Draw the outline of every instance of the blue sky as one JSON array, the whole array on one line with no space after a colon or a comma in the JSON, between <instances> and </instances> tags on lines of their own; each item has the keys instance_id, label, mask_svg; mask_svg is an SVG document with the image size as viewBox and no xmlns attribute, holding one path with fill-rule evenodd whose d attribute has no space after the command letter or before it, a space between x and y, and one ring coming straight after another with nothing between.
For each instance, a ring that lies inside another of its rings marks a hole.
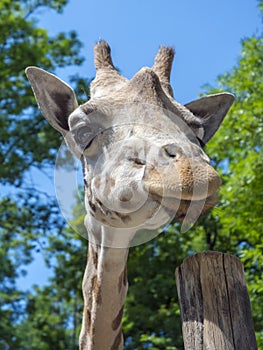
<instances>
[{"instance_id":1,"label":"blue sky","mask_svg":"<svg viewBox=\"0 0 263 350\"><path fill-rule=\"evenodd\" d=\"M155 55L160 45L174 46L176 53L171 80L176 99L183 103L196 99L205 84L215 85L217 76L231 69L237 62L240 52L242 38L248 37L260 31L262 26L256 0L222 0L218 1L198 0L154 0L150 1L142 0L125 1L117 0L108 1L104 0L71 0L61 16L52 11L40 11L39 16L39 25L45 28L52 35L60 31L76 30L84 46L81 53L86 57L85 63L80 67L73 67L57 70L58 76L68 82L69 76L77 73L82 76L92 78L95 73L93 65L93 46L96 41L102 38L108 41L111 46L114 63L126 77L130 78L143 66L151 66ZM36 282L41 283L45 281L48 275L43 266L43 262L40 255L37 255L36 262L29 267L29 272L27 277L20 280L21 285L25 288ZM40 183L44 190L50 189L52 182L43 178Z\"/></svg>"},{"instance_id":2,"label":"blue sky","mask_svg":"<svg viewBox=\"0 0 263 350\"><path fill-rule=\"evenodd\" d=\"M237 61L239 55L241 38L250 36L262 27L256 0L222 0L218 1L198 0L154 0L150 1L142 0L125 1L117 0L108 1L104 0L71 0L62 15L58 15L50 11L42 12L40 24L54 34L59 31L76 30L84 46L82 52L86 59L85 64L80 68L63 69L58 72L61 77L67 80L69 74L78 73L88 77L94 77L93 56L93 45L100 38L107 40L111 46L114 63L126 77L131 78L143 65L152 66L154 55L161 44L175 46L176 54L171 80L175 91L175 97L181 102L186 102L197 97L203 85L207 83L214 84L217 76L229 70Z\"/></svg>"}]
</instances>

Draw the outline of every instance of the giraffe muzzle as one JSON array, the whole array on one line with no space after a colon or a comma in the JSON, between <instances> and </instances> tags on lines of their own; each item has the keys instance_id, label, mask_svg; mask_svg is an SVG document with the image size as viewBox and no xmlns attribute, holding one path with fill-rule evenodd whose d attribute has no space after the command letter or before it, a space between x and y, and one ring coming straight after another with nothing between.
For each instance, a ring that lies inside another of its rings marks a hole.
<instances>
[{"instance_id":1,"label":"giraffe muzzle","mask_svg":"<svg viewBox=\"0 0 263 350\"><path fill-rule=\"evenodd\" d=\"M205 162L201 163L196 160L188 159L181 159L181 160L170 163L168 167L150 167L145 171L144 187L150 194L165 198L175 198L181 200L199 201L209 197L215 194L221 184L221 180L218 174L210 165Z\"/></svg>"}]
</instances>

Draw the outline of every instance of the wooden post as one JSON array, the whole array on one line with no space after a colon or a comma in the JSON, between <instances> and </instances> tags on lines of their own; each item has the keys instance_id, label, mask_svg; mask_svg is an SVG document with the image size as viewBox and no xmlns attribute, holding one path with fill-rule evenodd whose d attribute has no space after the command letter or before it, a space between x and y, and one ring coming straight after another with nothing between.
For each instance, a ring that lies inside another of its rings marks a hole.
<instances>
[{"instance_id":1,"label":"wooden post","mask_svg":"<svg viewBox=\"0 0 263 350\"><path fill-rule=\"evenodd\" d=\"M239 259L234 256L217 252L200 253L185 259L181 266L176 269L176 280L181 312L183 333L185 350L256 350L257 348L251 311L249 298L244 275L243 266Z\"/></svg>"}]
</instances>

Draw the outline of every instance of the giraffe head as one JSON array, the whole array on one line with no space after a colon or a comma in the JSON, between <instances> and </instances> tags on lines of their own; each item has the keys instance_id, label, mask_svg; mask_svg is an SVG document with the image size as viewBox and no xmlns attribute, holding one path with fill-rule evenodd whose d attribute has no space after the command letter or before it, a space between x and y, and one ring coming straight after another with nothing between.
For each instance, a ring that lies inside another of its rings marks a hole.
<instances>
[{"instance_id":1,"label":"giraffe head","mask_svg":"<svg viewBox=\"0 0 263 350\"><path fill-rule=\"evenodd\" d=\"M113 65L108 44L102 40L94 48L95 56L96 76L91 85L91 99L80 106L72 89L57 77L36 67L29 67L26 71L41 110L51 125L63 135L68 146L74 155L82 160L85 180L85 203L89 217L104 225L116 228L157 228L173 218L179 221L193 221L216 203L216 192L220 185L220 177L209 163L209 158L204 152L203 148L217 130L234 99L233 95L226 93L207 96L185 105L180 104L174 100L169 80L174 52L172 48L161 47L156 55L154 65L150 68L142 68L130 81L120 75Z\"/></svg>"}]
</instances>

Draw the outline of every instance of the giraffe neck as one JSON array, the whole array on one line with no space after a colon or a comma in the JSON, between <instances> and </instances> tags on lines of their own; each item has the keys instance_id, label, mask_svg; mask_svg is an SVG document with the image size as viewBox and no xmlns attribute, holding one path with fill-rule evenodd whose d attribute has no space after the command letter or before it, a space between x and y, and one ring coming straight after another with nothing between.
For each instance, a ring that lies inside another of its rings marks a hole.
<instances>
[{"instance_id":1,"label":"giraffe neck","mask_svg":"<svg viewBox=\"0 0 263 350\"><path fill-rule=\"evenodd\" d=\"M127 273L127 261L129 248L115 248L107 247L89 242L88 255L87 263L82 285L84 301L84 307L82 327L80 335L80 350L123 350L122 317L124 305L128 288ZM104 226L100 233L101 235L106 234Z\"/></svg>"}]
</instances>

